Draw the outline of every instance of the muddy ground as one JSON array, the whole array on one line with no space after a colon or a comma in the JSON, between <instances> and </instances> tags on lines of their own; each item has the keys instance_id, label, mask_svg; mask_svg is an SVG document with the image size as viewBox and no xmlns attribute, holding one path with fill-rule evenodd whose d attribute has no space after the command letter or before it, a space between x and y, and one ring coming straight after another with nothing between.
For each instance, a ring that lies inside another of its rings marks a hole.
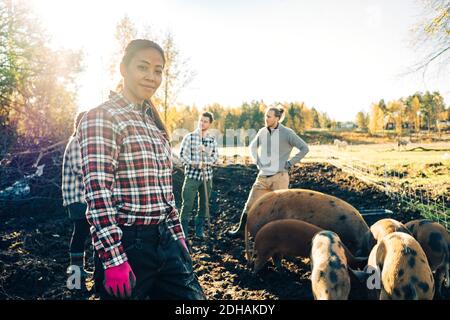
<instances>
[{"instance_id":1,"label":"muddy ground","mask_svg":"<svg viewBox=\"0 0 450 320\"><path fill-rule=\"evenodd\" d=\"M251 186L257 174L256 168L236 165L216 168L211 204L212 236L207 242L193 241L193 253L194 269L206 294L208 299L313 299L309 279L310 271L307 259L291 259L283 261L284 270L278 273L270 263L256 278L246 266L243 252L244 248L242 239L231 239L224 233L237 223ZM93 293L81 293L68 290L65 285L66 279L65 270L68 264L68 244L71 231L71 226L59 200L43 198L29 202L24 202L13 205L9 202L0 203L0 248L0 299L97 299ZM307 163L295 168L291 176L291 188L306 188L334 195L348 202L359 209L384 208L394 211L398 220L407 221L418 217L417 212L403 211L400 205L387 198L385 194L330 165L314 163ZM179 205L183 175L180 170L174 174L175 194ZM445 299L450 299L450 289L444 292ZM363 297L356 295L351 296L357 300Z\"/></svg>"}]
</instances>

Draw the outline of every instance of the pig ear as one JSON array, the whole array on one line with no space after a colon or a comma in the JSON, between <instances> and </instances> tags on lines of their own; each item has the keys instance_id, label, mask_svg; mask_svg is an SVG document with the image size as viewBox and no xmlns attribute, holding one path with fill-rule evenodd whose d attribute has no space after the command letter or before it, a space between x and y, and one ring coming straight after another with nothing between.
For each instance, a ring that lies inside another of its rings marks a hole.
<instances>
[{"instance_id":1,"label":"pig ear","mask_svg":"<svg viewBox=\"0 0 450 320\"><path fill-rule=\"evenodd\" d=\"M356 281L359 283L366 283L368 278L370 275L370 274L364 271L359 271L348 268L348 270L351 282Z\"/></svg>"}]
</instances>

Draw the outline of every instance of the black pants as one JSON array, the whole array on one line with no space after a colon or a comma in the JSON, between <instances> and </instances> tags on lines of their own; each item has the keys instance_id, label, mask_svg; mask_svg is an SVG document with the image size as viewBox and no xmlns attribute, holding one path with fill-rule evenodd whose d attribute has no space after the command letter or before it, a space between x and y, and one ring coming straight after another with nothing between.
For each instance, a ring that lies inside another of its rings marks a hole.
<instances>
[{"instance_id":1,"label":"black pants","mask_svg":"<svg viewBox=\"0 0 450 320\"><path fill-rule=\"evenodd\" d=\"M75 203L68 206L69 215L73 223L73 231L72 236L70 241L70 245L69 249L70 253L83 253L85 250L85 245L86 241L89 237L90 233L90 226L86 219L85 214L86 208L86 204L79 203Z\"/></svg>"},{"instance_id":2,"label":"black pants","mask_svg":"<svg viewBox=\"0 0 450 320\"><path fill-rule=\"evenodd\" d=\"M168 227L164 222L158 225L144 226L121 227L123 233L122 244L127 255L129 263L136 277L136 285L133 290L132 299L148 299L163 300L167 299L200 300L204 300L205 298L203 291L193 271L192 262L189 253L180 242L173 239ZM104 287L104 269L97 254L95 256L95 288L101 299L110 300L115 298L107 293Z\"/></svg>"}]
</instances>

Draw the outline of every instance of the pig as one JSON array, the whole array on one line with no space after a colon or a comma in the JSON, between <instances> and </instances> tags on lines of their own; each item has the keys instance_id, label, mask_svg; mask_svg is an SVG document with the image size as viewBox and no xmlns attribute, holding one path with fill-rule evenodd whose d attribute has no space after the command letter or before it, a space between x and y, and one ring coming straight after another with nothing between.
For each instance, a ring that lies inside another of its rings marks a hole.
<instances>
[{"instance_id":1,"label":"pig","mask_svg":"<svg viewBox=\"0 0 450 320\"><path fill-rule=\"evenodd\" d=\"M258 232L255 238L255 249L256 257L254 267L255 275L264 266L267 261L271 258L279 270L281 269L281 260L283 256L296 257L308 257L311 251L311 247L312 239L316 233L323 231L323 229L309 223L300 220L292 219L274 220L263 226ZM366 266L367 258L354 257L346 247L342 245L347 260L352 267L361 267Z\"/></svg>"},{"instance_id":2,"label":"pig","mask_svg":"<svg viewBox=\"0 0 450 320\"><path fill-rule=\"evenodd\" d=\"M414 220L406 223L406 226L414 237L422 247L427 257L431 269L434 273L437 297L442 297L442 287L443 281L448 289L450 285L449 269L450 257L450 236L448 231L439 223L424 219L419 220Z\"/></svg>"},{"instance_id":3,"label":"pig","mask_svg":"<svg viewBox=\"0 0 450 320\"><path fill-rule=\"evenodd\" d=\"M384 237L373 248L369 256L368 267L372 270L376 270L379 277L380 287L377 291L377 297L381 300L432 300L435 290L433 274L427 260L425 253L420 245L411 235L401 232L394 232Z\"/></svg>"},{"instance_id":4,"label":"pig","mask_svg":"<svg viewBox=\"0 0 450 320\"><path fill-rule=\"evenodd\" d=\"M400 222L396 220L392 219L381 219L372 225L369 230L364 237L363 245L360 254L369 254L374 245L380 241L383 237L391 233L396 232L404 232L410 234L409 230Z\"/></svg>"},{"instance_id":5,"label":"pig","mask_svg":"<svg viewBox=\"0 0 450 320\"><path fill-rule=\"evenodd\" d=\"M338 235L331 231L326 230L316 234L312 240L311 257L311 280L313 296L315 300L347 300L350 293L351 285L347 262L348 262L345 252L344 246Z\"/></svg>"},{"instance_id":6,"label":"pig","mask_svg":"<svg viewBox=\"0 0 450 320\"><path fill-rule=\"evenodd\" d=\"M330 230L336 232L350 251L354 253L361 249L363 239L369 228L358 210L346 202L333 196L324 194L316 191L304 189L284 189L270 192L264 195L255 202L249 210L245 230L245 247L247 259L250 261L250 257L249 236L254 238L259 230L266 224L272 221L284 219L297 219L310 223L326 230Z\"/></svg>"}]
</instances>

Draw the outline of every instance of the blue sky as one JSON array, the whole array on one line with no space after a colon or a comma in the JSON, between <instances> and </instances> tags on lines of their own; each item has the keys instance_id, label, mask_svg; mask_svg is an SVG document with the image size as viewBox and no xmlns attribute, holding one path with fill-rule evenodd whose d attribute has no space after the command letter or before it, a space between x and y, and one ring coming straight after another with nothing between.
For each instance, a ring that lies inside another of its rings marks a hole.
<instances>
[{"instance_id":1,"label":"blue sky","mask_svg":"<svg viewBox=\"0 0 450 320\"><path fill-rule=\"evenodd\" d=\"M327 113L337 120L353 120L358 111L370 109L371 103L383 98L387 101L411 94L417 91L438 90L444 95L446 103L450 103L450 76L448 72L430 73L424 78L419 74L399 76L420 57L412 47L411 29L420 20L421 6L419 0L351 0L333 1L329 0L227 1L192 1L170 0L143 1L131 0L126 1L50 0L29 0L34 3L56 46L84 49L86 70L80 78L79 102L81 110L97 106L118 79L111 79L106 70L113 47L115 23L127 13L139 26L150 25L156 33L171 30L183 56L189 58L190 66L197 74L194 80L177 98L180 103L195 104L199 107L216 102L229 106L239 106L242 102L262 99L268 104L278 101L304 101L306 105Z\"/></svg>"}]
</instances>

